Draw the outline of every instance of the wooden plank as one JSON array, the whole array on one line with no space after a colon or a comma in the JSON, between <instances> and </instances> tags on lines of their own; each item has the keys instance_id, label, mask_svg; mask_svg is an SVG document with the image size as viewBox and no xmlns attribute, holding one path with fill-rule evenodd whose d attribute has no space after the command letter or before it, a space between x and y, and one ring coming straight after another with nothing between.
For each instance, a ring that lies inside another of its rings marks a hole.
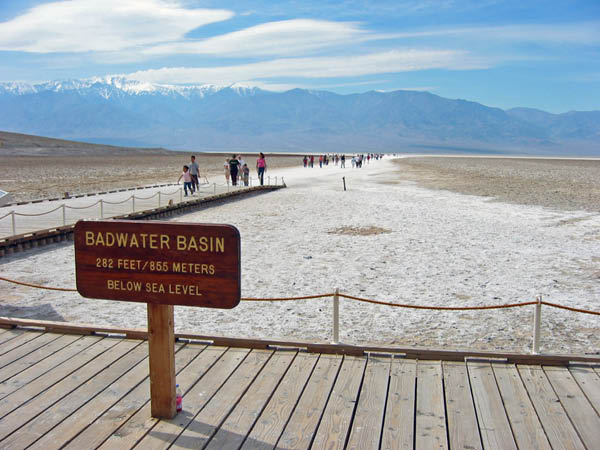
<instances>
[{"instance_id":1,"label":"wooden plank","mask_svg":"<svg viewBox=\"0 0 600 450\"><path fill-rule=\"evenodd\" d=\"M379 358L369 356L355 414L347 447L351 449L379 449L383 426L391 362L391 358Z\"/></svg>"},{"instance_id":2,"label":"wooden plank","mask_svg":"<svg viewBox=\"0 0 600 450\"><path fill-rule=\"evenodd\" d=\"M296 355L294 352L287 352L279 351L274 354L230 414L209 443L205 450L221 450L227 448L239 448L245 440L250 431L286 372L289 368Z\"/></svg>"},{"instance_id":3,"label":"wooden plank","mask_svg":"<svg viewBox=\"0 0 600 450\"><path fill-rule=\"evenodd\" d=\"M28 384L43 377L42 384L48 386L60 379L56 376L65 375L61 365L73 357L77 357L81 365L85 364L88 360L96 356L107 348L106 344L114 345L118 342L115 340L105 340L104 345L99 345L95 347L104 338L95 336L85 337L77 336L78 340L23 371L17 376L0 384L0 400ZM31 395L35 395L34 391ZM2 403L0 402L0 410Z\"/></svg>"},{"instance_id":4,"label":"wooden plank","mask_svg":"<svg viewBox=\"0 0 600 450\"><path fill-rule=\"evenodd\" d=\"M22 329L19 329L12 328L8 329L3 329L4 333L0 336L0 345L3 345L16 337L20 336L26 333L26 331Z\"/></svg>"},{"instance_id":5,"label":"wooden plank","mask_svg":"<svg viewBox=\"0 0 600 450\"><path fill-rule=\"evenodd\" d=\"M335 381L342 363L342 357L338 355L321 355L296 407L277 444L277 448L294 449L306 449L310 447L315 432Z\"/></svg>"},{"instance_id":6,"label":"wooden plank","mask_svg":"<svg viewBox=\"0 0 600 450\"><path fill-rule=\"evenodd\" d=\"M406 450L413 449L414 437L416 372L417 364L415 360L404 360L400 358L393 358L391 365L387 402L381 447L383 449L401 449Z\"/></svg>"},{"instance_id":7,"label":"wooden plank","mask_svg":"<svg viewBox=\"0 0 600 450\"><path fill-rule=\"evenodd\" d=\"M3 406L15 398L16 402L6 407L13 411L6 415L2 419L3 426L0 430L0 441L9 434L21 427L64 397L118 359L140 344L140 342L120 341L113 347L82 367L78 369L45 391L34 397L30 395L29 385L2 400ZM17 411L15 407L27 403L26 407L20 407ZM37 384L34 391L37 391ZM3 441L0 446L4 445Z\"/></svg>"},{"instance_id":8,"label":"wooden plank","mask_svg":"<svg viewBox=\"0 0 600 450\"><path fill-rule=\"evenodd\" d=\"M543 450L546 449L550 450L551 447L531 401L525 388L515 365L511 364L494 364L492 366L500 393L509 419L517 446L522 449L527 448Z\"/></svg>"},{"instance_id":9,"label":"wooden plank","mask_svg":"<svg viewBox=\"0 0 600 450\"><path fill-rule=\"evenodd\" d=\"M13 449L24 449L31 445L55 427L67 417L87 403L106 388L127 373L148 355L147 343L136 342L131 346L130 350L116 360L112 362L92 377L88 379L69 379L76 386L69 392L65 390L59 400L46 407L41 413L17 429L8 437L2 441L1 445ZM29 409L29 405L22 409Z\"/></svg>"},{"instance_id":10,"label":"wooden plank","mask_svg":"<svg viewBox=\"0 0 600 450\"><path fill-rule=\"evenodd\" d=\"M60 334L48 333L44 333L44 334L17 347L7 352L0 356L0 368L4 367L47 345L61 336Z\"/></svg>"},{"instance_id":11,"label":"wooden plank","mask_svg":"<svg viewBox=\"0 0 600 450\"><path fill-rule=\"evenodd\" d=\"M547 367L544 370L548 378L579 435L584 444L588 449L597 447L600 440L600 417L596 412L579 386L567 368Z\"/></svg>"},{"instance_id":12,"label":"wooden plank","mask_svg":"<svg viewBox=\"0 0 600 450\"><path fill-rule=\"evenodd\" d=\"M579 366L576 365L569 367L569 370L581 389L583 391L590 402L596 413L600 415L600 373L595 371L593 367L589 366Z\"/></svg>"},{"instance_id":13,"label":"wooden plank","mask_svg":"<svg viewBox=\"0 0 600 450\"><path fill-rule=\"evenodd\" d=\"M273 354L273 351L263 350L253 350L208 403L196 416L182 432L169 448L176 449L203 448L212 438L244 394L250 385L260 373ZM150 446L149 448L167 448L162 446ZM142 448L147 448L143 440ZM163 443L165 438L160 438Z\"/></svg>"},{"instance_id":14,"label":"wooden plank","mask_svg":"<svg viewBox=\"0 0 600 450\"><path fill-rule=\"evenodd\" d=\"M346 356L344 359L316 432L311 448L344 448L347 438L350 434L355 408L364 374L367 360L363 357Z\"/></svg>"},{"instance_id":15,"label":"wooden plank","mask_svg":"<svg viewBox=\"0 0 600 450\"><path fill-rule=\"evenodd\" d=\"M415 431L415 448L448 448L446 433L446 425L444 407L444 401L442 381L442 371L441 362L425 362L419 361L417 365L417 379Z\"/></svg>"},{"instance_id":16,"label":"wooden plank","mask_svg":"<svg viewBox=\"0 0 600 450\"><path fill-rule=\"evenodd\" d=\"M517 449L512 433L509 421L505 410L502 401L490 362L467 362L469 377L483 445L485 448L506 449Z\"/></svg>"},{"instance_id":17,"label":"wooden plank","mask_svg":"<svg viewBox=\"0 0 600 450\"><path fill-rule=\"evenodd\" d=\"M13 350L27 343L36 339L45 334L46 333L40 332L28 332L19 335L8 341L3 344L0 348L0 356L4 355Z\"/></svg>"},{"instance_id":18,"label":"wooden plank","mask_svg":"<svg viewBox=\"0 0 600 450\"><path fill-rule=\"evenodd\" d=\"M96 448L104 443L105 447L120 448L130 448L159 420L151 417L149 399L149 377L145 380L102 415L67 445L64 449L77 450L84 448ZM178 380L183 386L196 381L197 377L203 374L221 357L225 350L224 348L210 347L203 350L204 346L189 343L185 348L176 354L176 366L178 373Z\"/></svg>"},{"instance_id":19,"label":"wooden plank","mask_svg":"<svg viewBox=\"0 0 600 450\"><path fill-rule=\"evenodd\" d=\"M3 382L16 375L46 358L51 356L58 351L71 344L77 340L81 339L81 336L73 335L62 335L46 345L28 354L17 359L10 364L0 369L0 382Z\"/></svg>"},{"instance_id":20,"label":"wooden plank","mask_svg":"<svg viewBox=\"0 0 600 450\"><path fill-rule=\"evenodd\" d=\"M443 371L449 444L450 448L465 449L483 449L482 444L471 389L466 363L462 362L449 362L447 361L443 363Z\"/></svg>"},{"instance_id":21,"label":"wooden plank","mask_svg":"<svg viewBox=\"0 0 600 450\"><path fill-rule=\"evenodd\" d=\"M174 350L174 305L166 305L147 303L148 329L149 366L150 374L151 410L152 417L170 419L176 415L176 403L175 392L176 388L175 375Z\"/></svg>"},{"instance_id":22,"label":"wooden plank","mask_svg":"<svg viewBox=\"0 0 600 450\"><path fill-rule=\"evenodd\" d=\"M193 419L198 412L202 409L249 353L248 349L229 349L206 371L195 373L189 370L194 362L184 370L186 376L180 380L180 386L184 389L183 408L183 413L179 413L174 419L161 421L151 417L149 405L141 409L106 441L100 448L104 449L111 448L116 450L133 447L139 441L147 443L139 447L145 449L150 442L160 447L165 445L161 439L166 437L171 443ZM192 386L186 392L185 386ZM222 348L215 351L223 352ZM145 435L148 440L143 439ZM194 399L188 402L187 399Z\"/></svg>"},{"instance_id":23,"label":"wooden plank","mask_svg":"<svg viewBox=\"0 0 600 450\"><path fill-rule=\"evenodd\" d=\"M252 429L243 445L241 450L266 450L274 448L291 414L294 409L319 358L317 354L298 353L295 359Z\"/></svg>"},{"instance_id":24,"label":"wooden plank","mask_svg":"<svg viewBox=\"0 0 600 450\"><path fill-rule=\"evenodd\" d=\"M85 428L94 421L146 378L148 377L148 359L144 355L144 358L129 370L111 384L107 384L103 390L49 431L28 448L32 450L36 449L47 450L58 449L71 440ZM179 343L175 345L175 352L180 351L184 344ZM52 409L56 409L58 405L54 405ZM130 352L126 357L132 357Z\"/></svg>"},{"instance_id":25,"label":"wooden plank","mask_svg":"<svg viewBox=\"0 0 600 450\"><path fill-rule=\"evenodd\" d=\"M517 368L534 406L537 414L552 448L578 449L585 449L585 448L562 406L543 369L539 366L519 365Z\"/></svg>"}]
</instances>

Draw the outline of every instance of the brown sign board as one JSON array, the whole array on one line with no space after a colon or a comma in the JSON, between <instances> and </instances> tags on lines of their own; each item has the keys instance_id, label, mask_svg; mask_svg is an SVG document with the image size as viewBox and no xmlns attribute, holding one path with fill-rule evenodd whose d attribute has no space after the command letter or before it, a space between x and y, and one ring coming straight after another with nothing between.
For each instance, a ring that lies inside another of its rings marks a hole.
<instances>
[{"instance_id":1,"label":"brown sign board","mask_svg":"<svg viewBox=\"0 0 600 450\"><path fill-rule=\"evenodd\" d=\"M240 232L232 225L164 222L151 222L110 220L106 221L79 221L75 226L74 235L77 291L84 297L160 304L222 308L233 308L239 303L241 294Z\"/></svg>"}]
</instances>

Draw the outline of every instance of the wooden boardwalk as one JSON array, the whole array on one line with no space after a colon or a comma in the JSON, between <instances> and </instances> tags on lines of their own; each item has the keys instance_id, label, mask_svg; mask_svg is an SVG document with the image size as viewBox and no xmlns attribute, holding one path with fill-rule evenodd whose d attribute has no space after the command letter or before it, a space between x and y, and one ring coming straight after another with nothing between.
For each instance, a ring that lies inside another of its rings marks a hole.
<instances>
[{"instance_id":1,"label":"wooden boardwalk","mask_svg":"<svg viewBox=\"0 0 600 450\"><path fill-rule=\"evenodd\" d=\"M18 329L0 329L0 449L11 449L174 448L241 449L331 449L336 448L369 449L451 448L456 449L600 449L600 366L580 363L562 367L519 364L468 358L464 361L427 361L373 354L358 356L313 353L286 349L254 349L176 342L177 381L184 390L184 411L168 422L150 417L147 341L98 335L66 334Z\"/></svg>"}]
</instances>

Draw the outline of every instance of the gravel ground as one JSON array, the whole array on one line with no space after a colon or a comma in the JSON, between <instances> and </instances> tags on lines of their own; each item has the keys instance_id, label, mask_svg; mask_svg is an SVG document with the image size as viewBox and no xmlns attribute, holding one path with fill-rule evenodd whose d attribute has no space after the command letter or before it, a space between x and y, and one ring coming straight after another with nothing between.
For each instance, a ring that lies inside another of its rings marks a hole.
<instances>
[{"instance_id":1,"label":"gravel ground","mask_svg":"<svg viewBox=\"0 0 600 450\"><path fill-rule=\"evenodd\" d=\"M600 159L590 160L540 159L477 157L410 157L394 160L400 170L398 181L406 180L413 181L424 187L493 198L504 202L528 205L535 205L567 211L580 210L594 212L600 211Z\"/></svg>"},{"instance_id":2,"label":"gravel ground","mask_svg":"<svg viewBox=\"0 0 600 450\"><path fill-rule=\"evenodd\" d=\"M66 192L74 194L97 192L106 190L176 182L182 170L182 166L189 163L191 153L173 153L169 155L148 154L85 156L0 156L0 189L11 193L15 202L43 198L60 197ZM195 153L202 174L209 175L222 174L225 158L231 158L232 154L205 154ZM268 168L287 167L293 165L300 165L302 156L267 155ZM243 155L247 164L253 170L257 154Z\"/></svg>"}]
</instances>

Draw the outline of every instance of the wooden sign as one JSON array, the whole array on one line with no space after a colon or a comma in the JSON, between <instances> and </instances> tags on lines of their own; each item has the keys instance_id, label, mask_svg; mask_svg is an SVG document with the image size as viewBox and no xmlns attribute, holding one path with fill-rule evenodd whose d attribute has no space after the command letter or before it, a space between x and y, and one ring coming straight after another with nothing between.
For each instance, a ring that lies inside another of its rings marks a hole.
<instances>
[{"instance_id":1,"label":"wooden sign","mask_svg":"<svg viewBox=\"0 0 600 450\"><path fill-rule=\"evenodd\" d=\"M126 221L79 221L75 226L75 253L77 290L83 297L172 305L195 306L217 308L233 308L239 303L241 294L240 235L238 230L230 225L222 225L187 223Z\"/></svg>"}]
</instances>

